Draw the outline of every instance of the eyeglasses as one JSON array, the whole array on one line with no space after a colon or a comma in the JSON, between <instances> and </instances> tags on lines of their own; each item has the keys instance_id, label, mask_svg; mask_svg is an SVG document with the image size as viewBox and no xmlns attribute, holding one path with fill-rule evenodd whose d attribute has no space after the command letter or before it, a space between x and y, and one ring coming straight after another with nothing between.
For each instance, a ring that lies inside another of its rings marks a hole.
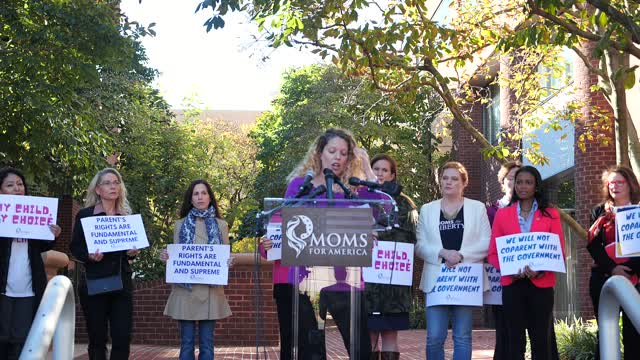
<instances>
[{"instance_id":1,"label":"eyeglasses","mask_svg":"<svg viewBox=\"0 0 640 360\"><path fill-rule=\"evenodd\" d=\"M117 181L105 181L100 183L100 185L107 187L109 187L113 185L116 186L120 185L120 181L116 180Z\"/></svg>"},{"instance_id":2,"label":"eyeglasses","mask_svg":"<svg viewBox=\"0 0 640 360\"><path fill-rule=\"evenodd\" d=\"M609 187L621 187L625 185L626 184L626 180L615 180L613 181L609 181L608 184Z\"/></svg>"}]
</instances>

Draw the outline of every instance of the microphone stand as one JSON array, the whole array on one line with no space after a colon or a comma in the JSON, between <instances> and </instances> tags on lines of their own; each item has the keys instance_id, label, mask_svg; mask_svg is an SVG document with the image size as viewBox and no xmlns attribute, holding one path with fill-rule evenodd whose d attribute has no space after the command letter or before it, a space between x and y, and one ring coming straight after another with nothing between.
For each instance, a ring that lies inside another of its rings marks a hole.
<instances>
[{"instance_id":1,"label":"microphone stand","mask_svg":"<svg viewBox=\"0 0 640 360\"><path fill-rule=\"evenodd\" d=\"M396 218L399 211L396 200L390 195L380 190L376 189L369 188L368 191L383 195L388 198L391 202L393 206L393 210L391 213L387 213L387 223L386 230L391 230L392 228L393 227L398 228L399 226L396 221L397 219Z\"/></svg>"}]
</instances>

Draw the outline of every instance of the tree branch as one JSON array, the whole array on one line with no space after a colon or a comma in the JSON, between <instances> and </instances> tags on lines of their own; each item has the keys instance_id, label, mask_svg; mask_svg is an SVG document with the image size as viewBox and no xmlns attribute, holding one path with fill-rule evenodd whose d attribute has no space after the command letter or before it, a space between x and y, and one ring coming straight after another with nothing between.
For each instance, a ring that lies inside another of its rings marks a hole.
<instances>
[{"instance_id":1,"label":"tree branch","mask_svg":"<svg viewBox=\"0 0 640 360\"><path fill-rule=\"evenodd\" d=\"M588 3L605 13L608 17L621 25L631 33L632 39L634 43L640 43L640 26L634 20L634 19L626 15L611 5L609 1L603 0L587 0Z\"/></svg>"}]
</instances>

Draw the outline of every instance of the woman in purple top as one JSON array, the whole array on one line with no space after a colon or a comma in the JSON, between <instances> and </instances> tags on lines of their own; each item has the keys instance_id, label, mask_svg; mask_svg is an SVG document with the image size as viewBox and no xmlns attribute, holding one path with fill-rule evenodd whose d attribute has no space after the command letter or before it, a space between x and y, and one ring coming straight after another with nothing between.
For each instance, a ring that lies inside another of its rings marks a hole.
<instances>
[{"instance_id":1,"label":"woman in purple top","mask_svg":"<svg viewBox=\"0 0 640 360\"><path fill-rule=\"evenodd\" d=\"M375 182L376 177L371 168L368 153L363 149L357 147L354 137L349 131L335 128L330 128L317 138L310 148L305 157L295 169L287 177L289 184L285 194L285 198L294 198L304 180L305 174L312 172L314 176L311 181L313 188L326 184L323 169L329 169L347 186L350 177L357 177L364 180ZM286 360L291 359L291 340L293 336L291 326L292 303L294 287L288 280L289 268L281 265L280 260L276 260L273 267L274 297L276 303L280 328L280 360ZM298 348L298 353L301 359L309 358L312 350L308 348L308 330L299 325ZM339 186L333 185L334 199L345 199L344 190ZM260 251L266 258L266 251L272 247L271 241L263 237ZM355 187L349 189L362 194L366 189L358 191ZM317 197L325 199L326 195L322 195ZM305 322L301 318L300 325ZM315 316L311 323L315 322Z\"/></svg>"}]
</instances>

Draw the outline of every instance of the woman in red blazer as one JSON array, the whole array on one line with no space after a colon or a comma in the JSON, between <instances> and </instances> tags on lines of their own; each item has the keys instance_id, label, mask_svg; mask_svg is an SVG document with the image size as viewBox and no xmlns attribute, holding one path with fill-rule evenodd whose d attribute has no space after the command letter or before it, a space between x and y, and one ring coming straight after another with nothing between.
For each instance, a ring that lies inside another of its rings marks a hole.
<instances>
[{"instance_id":1,"label":"woman in red blazer","mask_svg":"<svg viewBox=\"0 0 640 360\"><path fill-rule=\"evenodd\" d=\"M554 272L535 271L526 266L517 275L501 277L504 316L508 319L507 328L509 332L509 359L523 359L526 347L525 329L529 334L533 359L552 360L557 352L557 345L552 332L555 276ZM533 166L524 166L516 172L515 189L510 206L498 210L493 223L491 240L487 259L495 268L500 269L495 238L507 235L529 232L546 232L558 234L563 250L564 242L559 213L555 208L550 207L543 188L540 173Z\"/></svg>"}]
</instances>

